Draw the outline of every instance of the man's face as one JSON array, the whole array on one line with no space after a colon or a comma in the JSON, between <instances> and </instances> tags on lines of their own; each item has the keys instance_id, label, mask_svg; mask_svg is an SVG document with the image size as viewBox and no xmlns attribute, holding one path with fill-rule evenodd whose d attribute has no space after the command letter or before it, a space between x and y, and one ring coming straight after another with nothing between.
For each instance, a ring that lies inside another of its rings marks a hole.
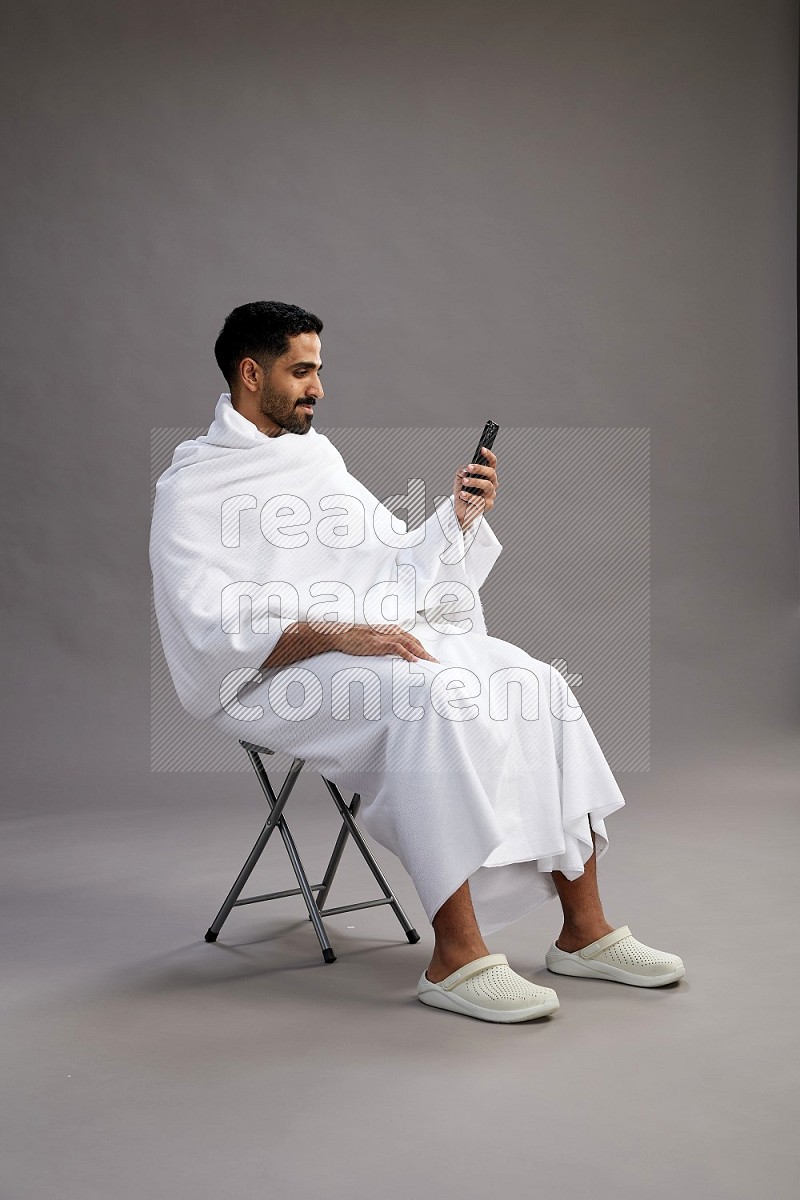
<instances>
[{"instance_id":1,"label":"man's face","mask_svg":"<svg viewBox=\"0 0 800 1200\"><path fill-rule=\"evenodd\" d=\"M264 428L271 430L274 424L276 436L279 428L295 434L307 433L313 421L314 406L324 395L319 376L322 370L321 343L318 334L309 331L290 338L288 352L266 369L258 397L258 405Z\"/></svg>"}]
</instances>

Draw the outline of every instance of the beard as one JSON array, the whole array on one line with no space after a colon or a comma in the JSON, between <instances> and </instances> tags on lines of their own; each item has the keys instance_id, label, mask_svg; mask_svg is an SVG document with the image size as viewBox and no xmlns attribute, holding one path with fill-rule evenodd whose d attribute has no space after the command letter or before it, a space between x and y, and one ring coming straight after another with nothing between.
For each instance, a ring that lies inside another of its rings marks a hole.
<instances>
[{"instance_id":1,"label":"beard","mask_svg":"<svg viewBox=\"0 0 800 1200\"><path fill-rule=\"evenodd\" d=\"M298 407L298 402L274 388L266 381L260 399L260 409L262 414L288 432L298 434L306 434L313 423L313 416ZM315 401L306 401L313 405Z\"/></svg>"}]
</instances>

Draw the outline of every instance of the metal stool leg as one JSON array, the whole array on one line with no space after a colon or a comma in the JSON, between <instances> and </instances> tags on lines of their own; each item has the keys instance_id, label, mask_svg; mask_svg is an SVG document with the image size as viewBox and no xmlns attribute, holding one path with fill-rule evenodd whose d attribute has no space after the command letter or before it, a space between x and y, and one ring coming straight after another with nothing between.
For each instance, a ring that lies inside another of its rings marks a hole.
<instances>
[{"instance_id":1,"label":"metal stool leg","mask_svg":"<svg viewBox=\"0 0 800 1200\"><path fill-rule=\"evenodd\" d=\"M329 940L293 838L285 818L281 816L277 823L302 895L319 941L325 963L336 961L336 956ZM258 754L248 750L247 752L258 777L268 803L274 811L277 802L264 766Z\"/></svg>"},{"instance_id":2,"label":"metal stool leg","mask_svg":"<svg viewBox=\"0 0 800 1200\"><path fill-rule=\"evenodd\" d=\"M292 788L304 764L304 760L295 759L282 786L279 794L274 803L270 803L270 814L253 848L220 910L206 933L205 938L207 942L215 942L221 928L235 904L252 871L261 855L272 833L281 820L282 812ZM257 756L250 751L246 751L252 762ZM257 760L260 768L264 771L259 759Z\"/></svg>"},{"instance_id":3,"label":"metal stool leg","mask_svg":"<svg viewBox=\"0 0 800 1200\"><path fill-rule=\"evenodd\" d=\"M411 924L366 844L354 819L362 800L358 792L354 795L352 806L348 807L335 784L323 776L323 780L337 806L345 826L355 843L405 932L409 942L413 944L420 940L420 936Z\"/></svg>"},{"instance_id":4,"label":"metal stool leg","mask_svg":"<svg viewBox=\"0 0 800 1200\"><path fill-rule=\"evenodd\" d=\"M256 774L270 810L267 821L226 899L205 936L207 941L214 942L232 907L298 894L302 895L319 941L325 963L337 961L321 917L390 903L411 944L420 941L419 935L413 928L369 850L354 819L361 805L361 797L357 792L348 807L335 784L322 777L337 806L342 822L322 883L313 885L309 882L283 811L291 791L304 764L304 760L295 758L277 797L259 755L272 754L271 750L253 743L240 741ZM352 837L383 893L383 898L327 909L323 908L345 847L348 836ZM275 828L279 829L299 887L241 899L240 894Z\"/></svg>"},{"instance_id":5,"label":"metal stool leg","mask_svg":"<svg viewBox=\"0 0 800 1200\"><path fill-rule=\"evenodd\" d=\"M350 832L347 825L343 822L331 855L316 901L318 908L322 909L326 901L345 847ZM349 807L351 813L354 817L360 806L360 798L356 793Z\"/></svg>"}]
</instances>

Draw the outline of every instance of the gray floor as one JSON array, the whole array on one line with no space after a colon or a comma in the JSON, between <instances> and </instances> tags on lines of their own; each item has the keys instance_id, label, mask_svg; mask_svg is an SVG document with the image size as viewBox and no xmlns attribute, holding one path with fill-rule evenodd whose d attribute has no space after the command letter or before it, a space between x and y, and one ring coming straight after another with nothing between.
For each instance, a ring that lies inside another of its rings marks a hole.
<instances>
[{"instance_id":1,"label":"gray floor","mask_svg":"<svg viewBox=\"0 0 800 1200\"><path fill-rule=\"evenodd\" d=\"M561 1011L538 1022L504 1028L428 1009L415 1000L415 985L431 947L430 932L410 883L394 857L376 853L424 937L411 947L387 908L334 917L328 923L339 959L326 967L298 899L234 910L216 946L202 937L263 820L255 780L246 775L151 776L138 803L9 820L4 826L2 1196L8 1200L281 1197L488 1197L516 1187L517 1194L610 1197L789 1198L797 1188L797 747L777 744L726 756L726 761L619 777L628 806L609 819L610 849L598 868L608 918L650 944L684 956L688 975L675 986L652 990L552 976L543 967L543 952L558 929L557 901L490 939L522 973L559 991ZM314 874L337 827L330 798L310 787L297 794L292 825ZM331 904L372 895L372 883L350 848ZM282 848L268 848L250 892L292 884Z\"/></svg>"}]
</instances>

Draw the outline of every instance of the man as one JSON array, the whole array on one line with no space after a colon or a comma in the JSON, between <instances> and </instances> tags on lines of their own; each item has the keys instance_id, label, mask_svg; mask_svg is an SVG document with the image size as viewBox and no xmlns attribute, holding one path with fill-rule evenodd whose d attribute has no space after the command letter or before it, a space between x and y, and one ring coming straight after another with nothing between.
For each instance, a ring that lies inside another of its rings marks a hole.
<instances>
[{"instance_id":1,"label":"man","mask_svg":"<svg viewBox=\"0 0 800 1200\"><path fill-rule=\"evenodd\" d=\"M157 485L150 548L156 610L166 658L181 702L188 711L229 735L277 748L362 796L364 828L404 862L434 929L435 946L416 993L428 1005L494 1022L518 1022L543 1016L558 1009L557 995L512 971L504 954L491 953L483 939L558 894L565 920L545 958L551 972L641 986L667 985L685 974L681 958L644 945L606 920L597 887L596 861L609 847L603 818L625 803L587 720L562 674L511 643L488 636L478 591L502 548L486 519L498 492L497 455L486 449L487 465L465 464L456 471L452 495L441 500L420 530L397 530L397 519L347 469L342 456L314 424L323 392L320 318L294 305L262 301L233 309L218 336L214 356L231 391L221 394L209 433L181 444ZM520 683L520 716L508 708L508 683ZM384 616L386 600L395 603L396 621ZM241 621L241 600L250 611L250 622Z\"/></svg>"}]
</instances>

